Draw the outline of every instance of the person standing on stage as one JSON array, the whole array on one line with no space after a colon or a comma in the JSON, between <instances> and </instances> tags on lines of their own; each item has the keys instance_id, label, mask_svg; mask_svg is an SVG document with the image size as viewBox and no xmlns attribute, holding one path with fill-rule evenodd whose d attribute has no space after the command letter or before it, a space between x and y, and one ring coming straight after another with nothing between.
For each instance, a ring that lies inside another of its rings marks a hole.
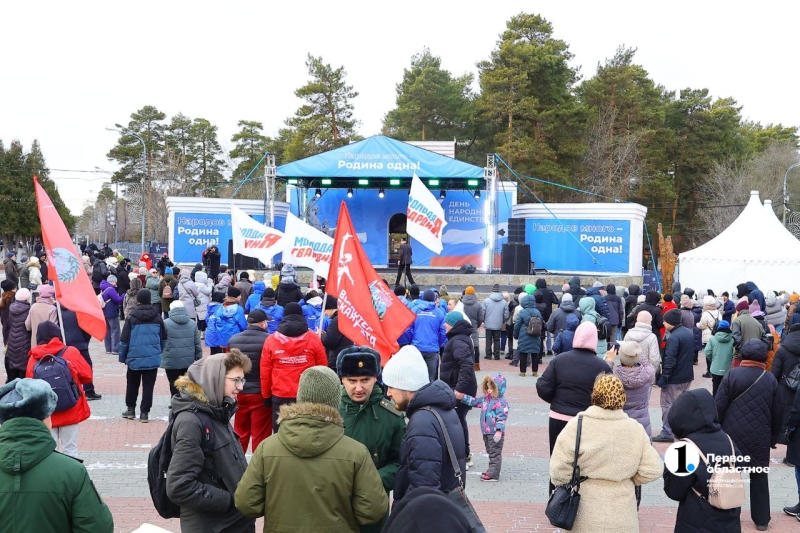
<instances>
[{"instance_id":1,"label":"person standing on stage","mask_svg":"<svg viewBox=\"0 0 800 533\"><path fill-rule=\"evenodd\" d=\"M412 285L414 284L413 278L411 272L412 256L413 252L410 243L404 238L400 240L401 244L399 248L398 271L395 286L400 285L400 281L405 268L405 273L408 283Z\"/></svg>"}]
</instances>

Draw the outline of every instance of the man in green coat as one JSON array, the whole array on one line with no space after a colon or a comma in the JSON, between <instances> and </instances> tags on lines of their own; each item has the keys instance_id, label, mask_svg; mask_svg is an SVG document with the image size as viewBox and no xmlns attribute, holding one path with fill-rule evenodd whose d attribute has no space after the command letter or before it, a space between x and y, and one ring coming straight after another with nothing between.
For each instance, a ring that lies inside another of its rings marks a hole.
<instances>
[{"instance_id":1,"label":"man in green coat","mask_svg":"<svg viewBox=\"0 0 800 533\"><path fill-rule=\"evenodd\" d=\"M57 396L46 381L35 379L16 379L0 388L0 477L0 531L64 533L111 533L113 529L113 518L108 508L100 498L82 462L71 457L55 452L56 444L50 433L50 415L55 411Z\"/></svg>"},{"instance_id":2,"label":"man in green coat","mask_svg":"<svg viewBox=\"0 0 800 533\"><path fill-rule=\"evenodd\" d=\"M382 480L387 496L392 489L396 473L399 467L400 446L405 432L404 413L395 409L393 402L384 398L384 390L377 382L380 366L380 354L372 348L354 346L342 350L337 357L337 372L344 385L339 406L339 413L344 421L345 435L350 437L366 446ZM380 533L386 516L377 524L360 527L360 532L365 533Z\"/></svg>"}]
</instances>

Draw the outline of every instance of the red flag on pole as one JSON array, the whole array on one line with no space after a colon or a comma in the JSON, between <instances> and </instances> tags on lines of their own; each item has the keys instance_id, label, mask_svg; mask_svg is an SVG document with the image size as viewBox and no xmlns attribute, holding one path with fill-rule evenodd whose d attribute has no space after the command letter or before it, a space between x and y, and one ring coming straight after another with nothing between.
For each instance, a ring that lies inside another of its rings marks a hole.
<instances>
[{"instance_id":1,"label":"red flag on pole","mask_svg":"<svg viewBox=\"0 0 800 533\"><path fill-rule=\"evenodd\" d=\"M81 260L65 226L47 193L38 182L38 177L34 175L34 183L39 216L44 244L46 249L50 268L56 275L49 276L53 281L57 300L66 307L76 313L79 326L96 339L103 340L106 333L106 325L104 315Z\"/></svg>"},{"instance_id":2,"label":"red flag on pole","mask_svg":"<svg viewBox=\"0 0 800 533\"><path fill-rule=\"evenodd\" d=\"M358 345L369 345L380 353L382 358L381 367L399 348L397 339L415 319L415 314L402 303L384 283L370 263L359 242L346 205L343 200L337 223L326 293L338 298L339 331Z\"/></svg>"}]
</instances>

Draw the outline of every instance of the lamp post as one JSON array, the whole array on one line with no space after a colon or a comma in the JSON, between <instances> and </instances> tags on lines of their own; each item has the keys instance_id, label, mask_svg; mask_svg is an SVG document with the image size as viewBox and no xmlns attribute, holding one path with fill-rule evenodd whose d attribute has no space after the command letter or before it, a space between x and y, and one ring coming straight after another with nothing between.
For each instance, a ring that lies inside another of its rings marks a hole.
<instances>
[{"instance_id":1,"label":"lamp post","mask_svg":"<svg viewBox=\"0 0 800 533\"><path fill-rule=\"evenodd\" d=\"M113 213L109 214L109 218L114 229L114 241L116 245L118 242L118 188L119 182L115 182L115 194L113 202L114 209ZM113 174L113 173L100 168L95 165L95 170L109 174Z\"/></svg>"},{"instance_id":2,"label":"lamp post","mask_svg":"<svg viewBox=\"0 0 800 533\"><path fill-rule=\"evenodd\" d=\"M784 227L786 224L787 202L788 198L787 189L787 181L789 172L794 168L800 167L800 162L798 162L790 166L789 166L785 173L783 183L783 215L782 220Z\"/></svg>"},{"instance_id":3,"label":"lamp post","mask_svg":"<svg viewBox=\"0 0 800 533\"><path fill-rule=\"evenodd\" d=\"M110 128L106 128L112 131L117 131L134 136L142 145L143 149L143 153L144 171L141 183L142 209L141 234L141 253L145 253L144 243L145 241L145 222L146 218L145 203L146 198L145 191L145 186L147 174L147 153L146 144L143 138L137 133L129 129L124 127L119 124L114 124L118 130L114 130Z\"/></svg>"}]
</instances>

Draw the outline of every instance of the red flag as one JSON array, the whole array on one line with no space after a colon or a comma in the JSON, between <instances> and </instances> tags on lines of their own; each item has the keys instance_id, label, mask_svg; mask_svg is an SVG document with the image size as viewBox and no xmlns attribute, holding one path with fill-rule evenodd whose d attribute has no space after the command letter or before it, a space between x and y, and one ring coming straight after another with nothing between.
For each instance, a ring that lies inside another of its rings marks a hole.
<instances>
[{"instance_id":1,"label":"red flag","mask_svg":"<svg viewBox=\"0 0 800 533\"><path fill-rule=\"evenodd\" d=\"M50 271L54 270L56 275L49 275L54 284L56 297L64 306L76 313L79 326L87 333L99 340L103 340L106 333L106 325L104 315L81 260L66 228L47 193L38 182L38 177L34 175L34 181L38 211L44 243L47 253Z\"/></svg>"},{"instance_id":2,"label":"red flag","mask_svg":"<svg viewBox=\"0 0 800 533\"><path fill-rule=\"evenodd\" d=\"M402 303L384 283L370 263L359 242L346 205L343 200L341 207L336 228L333 251L326 291L338 299L339 331L358 345L369 345L382 355L382 367L399 348L397 340L400 336L415 319L415 314Z\"/></svg>"}]
</instances>

